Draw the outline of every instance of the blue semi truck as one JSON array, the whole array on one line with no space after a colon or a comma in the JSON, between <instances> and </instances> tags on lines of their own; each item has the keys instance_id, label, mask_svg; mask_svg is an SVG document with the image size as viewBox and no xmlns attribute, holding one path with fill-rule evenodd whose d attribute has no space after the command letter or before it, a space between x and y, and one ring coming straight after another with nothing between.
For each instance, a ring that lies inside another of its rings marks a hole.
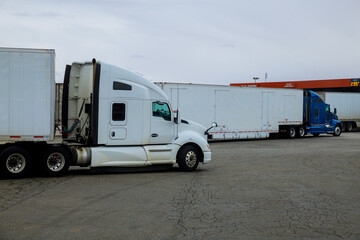
<instances>
[{"instance_id":1,"label":"blue semi truck","mask_svg":"<svg viewBox=\"0 0 360 240\"><path fill-rule=\"evenodd\" d=\"M330 105L324 102L318 94L312 91L308 90L304 90L303 95L303 124L296 126L280 126L280 133L286 134L289 138L293 138L297 136L302 137L307 134L311 134L315 136L319 136L321 134L332 134L335 136L340 136L343 127L336 114L336 107L333 114L330 110Z\"/></svg>"},{"instance_id":2,"label":"blue semi truck","mask_svg":"<svg viewBox=\"0 0 360 240\"><path fill-rule=\"evenodd\" d=\"M330 110L330 105L324 102L318 94L312 91L308 90L304 90L304 96L303 121L306 127L306 133L316 136L323 133L332 134L335 136L340 136L343 127L341 121L339 121L336 112L336 107L333 114Z\"/></svg>"}]
</instances>

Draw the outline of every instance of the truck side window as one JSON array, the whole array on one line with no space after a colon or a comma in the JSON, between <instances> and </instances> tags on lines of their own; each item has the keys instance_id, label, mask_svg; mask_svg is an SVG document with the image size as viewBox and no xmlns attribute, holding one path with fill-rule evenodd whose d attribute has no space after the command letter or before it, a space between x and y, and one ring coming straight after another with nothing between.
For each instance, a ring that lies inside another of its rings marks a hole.
<instances>
[{"instance_id":1,"label":"truck side window","mask_svg":"<svg viewBox=\"0 0 360 240\"><path fill-rule=\"evenodd\" d=\"M121 82L114 81L113 84L113 90L121 90L130 91L132 90L132 86Z\"/></svg>"},{"instance_id":2,"label":"truck side window","mask_svg":"<svg viewBox=\"0 0 360 240\"><path fill-rule=\"evenodd\" d=\"M318 108L315 108L315 115L316 117L319 116L319 112Z\"/></svg>"},{"instance_id":3,"label":"truck side window","mask_svg":"<svg viewBox=\"0 0 360 240\"><path fill-rule=\"evenodd\" d=\"M169 104L157 102L153 102L153 116L156 117L161 117L165 120L167 121L171 121L171 116L170 109L168 105Z\"/></svg>"},{"instance_id":4,"label":"truck side window","mask_svg":"<svg viewBox=\"0 0 360 240\"><path fill-rule=\"evenodd\" d=\"M124 103L114 103L112 106L112 120L115 121L124 121L125 119L125 110L126 108Z\"/></svg>"}]
</instances>

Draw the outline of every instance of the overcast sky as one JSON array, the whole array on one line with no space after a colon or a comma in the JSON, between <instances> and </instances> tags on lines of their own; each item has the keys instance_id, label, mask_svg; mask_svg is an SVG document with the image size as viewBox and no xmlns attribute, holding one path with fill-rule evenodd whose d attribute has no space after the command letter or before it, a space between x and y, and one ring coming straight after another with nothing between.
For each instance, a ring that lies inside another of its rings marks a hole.
<instances>
[{"instance_id":1,"label":"overcast sky","mask_svg":"<svg viewBox=\"0 0 360 240\"><path fill-rule=\"evenodd\" d=\"M0 0L0 47L43 48L51 48L56 50L56 76L58 82L62 82L65 65L77 61L96 59L133 70L153 81L207 83L226 84L240 82L253 82L253 77L259 77L259 81L264 81L266 71L268 75L267 81L274 81L347 78L360 78L360 0L354 0L217 0L151 0L85 1L69 0L53 1L49 0L35 1Z\"/></svg>"}]
</instances>

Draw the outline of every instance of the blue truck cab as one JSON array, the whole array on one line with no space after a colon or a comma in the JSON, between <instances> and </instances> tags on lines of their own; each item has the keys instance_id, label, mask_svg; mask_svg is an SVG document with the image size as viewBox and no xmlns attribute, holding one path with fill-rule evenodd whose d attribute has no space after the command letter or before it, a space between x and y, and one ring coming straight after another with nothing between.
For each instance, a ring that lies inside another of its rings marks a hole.
<instances>
[{"instance_id":1,"label":"blue truck cab","mask_svg":"<svg viewBox=\"0 0 360 240\"><path fill-rule=\"evenodd\" d=\"M304 90L304 101L303 99L304 108L303 121L306 128L306 134L312 134L316 136L323 133L332 134L335 136L340 136L342 127L342 123L338 119L335 108L333 114L330 110L330 105L324 102L318 94L312 91L308 90Z\"/></svg>"}]
</instances>

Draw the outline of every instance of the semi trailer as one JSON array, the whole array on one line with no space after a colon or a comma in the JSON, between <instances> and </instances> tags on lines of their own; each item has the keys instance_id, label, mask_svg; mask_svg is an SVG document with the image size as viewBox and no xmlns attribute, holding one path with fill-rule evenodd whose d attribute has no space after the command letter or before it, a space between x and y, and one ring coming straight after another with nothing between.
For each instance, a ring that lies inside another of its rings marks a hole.
<instances>
[{"instance_id":1,"label":"semi trailer","mask_svg":"<svg viewBox=\"0 0 360 240\"><path fill-rule=\"evenodd\" d=\"M343 124L343 131L347 131L351 132L355 128L360 126L360 93L352 92L353 93L347 92L317 92L325 102L329 103L332 107L337 109L337 115L339 119Z\"/></svg>"},{"instance_id":2,"label":"semi trailer","mask_svg":"<svg viewBox=\"0 0 360 240\"><path fill-rule=\"evenodd\" d=\"M55 96L55 50L0 48L0 177L20 178L33 171L39 171L48 176L63 176L71 165L86 166L94 170L123 169L130 169L168 168L176 164L184 171L194 171L200 163L208 163L211 159L211 152L207 141L206 128L194 122L180 119L179 113L176 117L166 95L160 88L136 73L95 60L87 62L76 62L66 66L64 81L62 107L62 140L56 141L54 134L55 130Z\"/></svg>"},{"instance_id":3,"label":"semi trailer","mask_svg":"<svg viewBox=\"0 0 360 240\"><path fill-rule=\"evenodd\" d=\"M239 87L220 85L210 85L175 83L160 82L155 84L165 91L175 109L180 109L183 117L197 122L205 126L211 124L211 122L216 122L217 126L209 131L209 139L236 139L259 138L267 138L274 135L284 134L291 138L297 137L303 137L307 134L312 134L315 136L325 133L337 136L341 134L342 123L337 120L336 114L330 112L330 106L322 101L319 95L314 92L295 89L278 89L243 87Z\"/></svg>"}]
</instances>

